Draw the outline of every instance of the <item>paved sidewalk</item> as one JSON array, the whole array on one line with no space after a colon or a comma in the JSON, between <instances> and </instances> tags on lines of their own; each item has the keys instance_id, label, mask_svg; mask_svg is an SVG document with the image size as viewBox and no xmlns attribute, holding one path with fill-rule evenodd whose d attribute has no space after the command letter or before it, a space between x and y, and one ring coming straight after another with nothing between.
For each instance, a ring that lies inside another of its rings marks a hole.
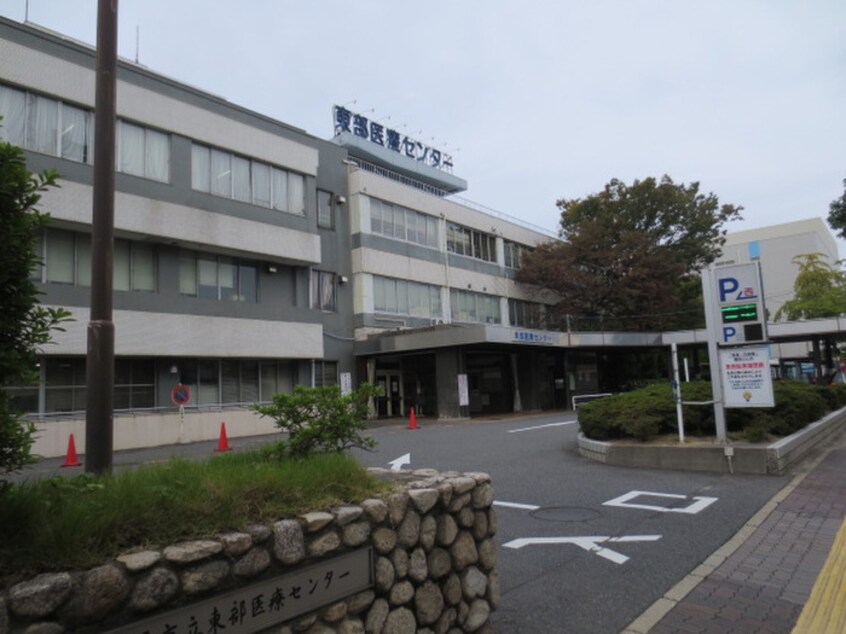
<instances>
[{"instance_id":1,"label":"paved sidewalk","mask_svg":"<svg viewBox=\"0 0 846 634\"><path fill-rule=\"evenodd\" d=\"M842 633L843 607L846 603L846 570L838 563L846 550L846 529L840 530L846 516L846 434L840 433L827 452L813 462L770 502L731 540L629 626L624 634L748 634L757 633L790 634L799 620L796 632L821 634ZM831 563L825 565L831 552Z\"/></svg>"}]
</instances>

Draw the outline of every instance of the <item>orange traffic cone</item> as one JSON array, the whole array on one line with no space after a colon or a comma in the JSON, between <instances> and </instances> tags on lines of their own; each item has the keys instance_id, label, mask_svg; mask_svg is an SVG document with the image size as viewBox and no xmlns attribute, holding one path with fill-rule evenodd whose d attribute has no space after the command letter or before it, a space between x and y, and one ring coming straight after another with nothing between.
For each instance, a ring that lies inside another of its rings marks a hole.
<instances>
[{"instance_id":1,"label":"orange traffic cone","mask_svg":"<svg viewBox=\"0 0 846 634\"><path fill-rule=\"evenodd\" d=\"M417 425L415 409L413 406L410 410L408 429L411 430L417 429Z\"/></svg>"},{"instance_id":2,"label":"orange traffic cone","mask_svg":"<svg viewBox=\"0 0 846 634\"><path fill-rule=\"evenodd\" d=\"M229 447L225 425L225 422L221 422L220 433L218 445L214 452L223 452L228 451L232 448Z\"/></svg>"},{"instance_id":3,"label":"orange traffic cone","mask_svg":"<svg viewBox=\"0 0 846 634\"><path fill-rule=\"evenodd\" d=\"M82 466L78 460L75 444L74 435L71 433L69 437L68 445L65 462L61 467L73 467Z\"/></svg>"}]
</instances>

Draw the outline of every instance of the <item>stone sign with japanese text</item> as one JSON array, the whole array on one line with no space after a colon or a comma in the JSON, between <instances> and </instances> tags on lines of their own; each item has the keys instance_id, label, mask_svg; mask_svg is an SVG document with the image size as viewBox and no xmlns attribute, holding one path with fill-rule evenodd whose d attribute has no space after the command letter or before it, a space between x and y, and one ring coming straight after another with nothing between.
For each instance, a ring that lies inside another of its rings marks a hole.
<instances>
[{"instance_id":1,"label":"stone sign with japanese text","mask_svg":"<svg viewBox=\"0 0 846 634\"><path fill-rule=\"evenodd\" d=\"M242 587L200 602L189 604L145 620L136 622L111 631L111 634L244 634L258 632L344 598L373 586L374 581L373 548L364 548L308 566L287 574L248 586Z\"/></svg>"}]
</instances>

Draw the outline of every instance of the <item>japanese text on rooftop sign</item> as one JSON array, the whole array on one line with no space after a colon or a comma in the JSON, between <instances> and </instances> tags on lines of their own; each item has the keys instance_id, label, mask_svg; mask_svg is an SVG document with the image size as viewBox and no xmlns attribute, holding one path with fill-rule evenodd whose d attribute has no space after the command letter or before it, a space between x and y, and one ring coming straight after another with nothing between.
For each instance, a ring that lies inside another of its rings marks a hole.
<instances>
[{"instance_id":1,"label":"japanese text on rooftop sign","mask_svg":"<svg viewBox=\"0 0 846 634\"><path fill-rule=\"evenodd\" d=\"M333 110L335 135L346 132L401 154L426 165L448 172L452 172L453 164L451 156L436 149L425 145L420 142L369 119L362 115L354 113L341 106L335 106Z\"/></svg>"}]
</instances>

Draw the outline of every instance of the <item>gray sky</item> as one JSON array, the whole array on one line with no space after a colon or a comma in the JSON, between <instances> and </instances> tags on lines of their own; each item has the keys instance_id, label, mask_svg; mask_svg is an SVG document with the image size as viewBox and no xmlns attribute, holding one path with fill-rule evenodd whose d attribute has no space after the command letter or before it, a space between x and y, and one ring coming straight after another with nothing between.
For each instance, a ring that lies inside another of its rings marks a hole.
<instances>
[{"instance_id":1,"label":"gray sky","mask_svg":"<svg viewBox=\"0 0 846 634\"><path fill-rule=\"evenodd\" d=\"M338 103L453 155L454 173L470 183L464 197L554 231L558 222L556 199L582 197L598 191L613 177L626 181L668 173L676 182L700 181L702 190L715 193L721 202L743 205L744 221L728 226L735 231L815 216L826 218L830 202L841 195L846 174L846 3L842 0L546 0L356 0L229 0L122 0L119 10L119 53L134 60L139 29L139 61L147 67L324 138L333 136L332 106ZM97 0L29 0L29 20L94 45ZM0 0L0 14L23 22L26 0Z\"/></svg>"}]
</instances>

